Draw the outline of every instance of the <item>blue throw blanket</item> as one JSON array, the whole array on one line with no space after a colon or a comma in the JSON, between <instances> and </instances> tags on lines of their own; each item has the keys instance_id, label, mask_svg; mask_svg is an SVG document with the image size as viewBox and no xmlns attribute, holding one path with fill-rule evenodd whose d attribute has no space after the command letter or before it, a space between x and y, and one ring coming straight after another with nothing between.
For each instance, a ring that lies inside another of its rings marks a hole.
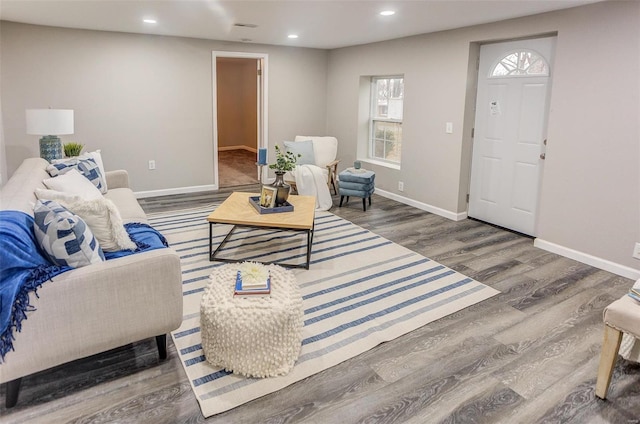
<instances>
[{"instance_id":1,"label":"blue throw blanket","mask_svg":"<svg viewBox=\"0 0 640 424\"><path fill-rule=\"evenodd\" d=\"M26 312L34 309L29 303L29 293L34 292L45 282L57 275L72 268L52 265L40 251L33 230L34 219L21 211L0 211L0 363L4 360L4 356L13 349L14 329L19 332L21 328L21 323L26 317Z\"/></svg>"},{"instance_id":2,"label":"blue throw blanket","mask_svg":"<svg viewBox=\"0 0 640 424\"><path fill-rule=\"evenodd\" d=\"M141 223L130 223L124 225L125 228L131 240L136 244L137 248L134 250L124 250L113 252L104 252L106 260L109 260L126 256L143 251L153 250L170 246L164 236L149 225Z\"/></svg>"},{"instance_id":3,"label":"blue throw blanket","mask_svg":"<svg viewBox=\"0 0 640 424\"><path fill-rule=\"evenodd\" d=\"M35 292L43 284L55 276L72 268L52 265L41 252L33 230L34 221L32 217L22 212L16 211L0 211L0 363L2 363L6 354L13 349L14 330L21 331L21 323L26 317L26 312L36 310L33 306L29 304L29 292ZM128 250L113 252L105 252L105 258L108 260L126 256L144 251L168 247L166 239L157 231L148 225L139 223L124 224L128 234L137 247L134 251Z\"/></svg>"}]
</instances>

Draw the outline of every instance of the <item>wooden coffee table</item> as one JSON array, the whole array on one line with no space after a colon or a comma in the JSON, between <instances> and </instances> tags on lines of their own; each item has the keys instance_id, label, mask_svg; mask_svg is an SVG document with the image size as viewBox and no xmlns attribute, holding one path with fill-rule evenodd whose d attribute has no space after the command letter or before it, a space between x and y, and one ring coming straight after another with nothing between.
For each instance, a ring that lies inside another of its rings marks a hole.
<instances>
[{"instance_id":1,"label":"wooden coffee table","mask_svg":"<svg viewBox=\"0 0 640 424\"><path fill-rule=\"evenodd\" d=\"M293 212L286 212L266 214L260 214L249 202L249 196L259 196L259 194L242 192L233 192L220 206L207 217L209 224L209 253L210 261L235 262L242 262L243 260L216 257L218 253L230 238L237 227L245 227L265 229L276 229L286 231L305 232L307 236L307 245L306 264L295 264L277 263L278 265L291 268L302 268L309 269L312 242L313 238L315 207L316 202L314 196L289 195L288 202L294 206ZM213 224L219 224L234 225L230 231L216 249L213 250Z\"/></svg>"}]
</instances>

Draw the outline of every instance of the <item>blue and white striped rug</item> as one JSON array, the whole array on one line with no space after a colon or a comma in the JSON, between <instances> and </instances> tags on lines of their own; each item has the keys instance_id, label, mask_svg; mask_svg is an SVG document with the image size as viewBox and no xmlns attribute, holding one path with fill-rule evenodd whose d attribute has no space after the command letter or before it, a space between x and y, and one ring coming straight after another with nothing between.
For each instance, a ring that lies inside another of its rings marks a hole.
<instances>
[{"instance_id":1,"label":"blue and white striped rug","mask_svg":"<svg viewBox=\"0 0 640 424\"><path fill-rule=\"evenodd\" d=\"M224 263L208 261L208 224L205 218L217 205L202 208L149 215L150 223L167 237L171 245L181 255L184 301L184 319L182 325L172 336L182 363L205 417L219 413L280 389L362 353L383 342L391 340L433 321L500 293L491 288L328 212L317 212L310 270L294 269L303 297L304 317L303 344L300 356L293 370L286 376L263 379L252 379L228 373L207 363L201 347L199 307L201 296L212 270ZM224 254L247 260L268 261L279 259L291 263L304 262L306 237L300 233L265 230L238 229L225 247ZM219 243L231 227L215 226L214 241Z\"/></svg>"}]
</instances>

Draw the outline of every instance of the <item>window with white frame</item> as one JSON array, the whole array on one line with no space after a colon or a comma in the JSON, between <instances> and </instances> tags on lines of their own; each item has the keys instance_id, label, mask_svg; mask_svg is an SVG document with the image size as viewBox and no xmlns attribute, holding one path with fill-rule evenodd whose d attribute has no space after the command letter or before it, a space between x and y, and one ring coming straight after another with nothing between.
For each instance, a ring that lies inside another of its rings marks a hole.
<instances>
[{"instance_id":1,"label":"window with white frame","mask_svg":"<svg viewBox=\"0 0 640 424\"><path fill-rule=\"evenodd\" d=\"M549 76L549 66L544 58L534 51L528 50L521 50L512 52L501 58L491 70L490 78L494 78L532 76Z\"/></svg>"},{"instance_id":2,"label":"window with white frame","mask_svg":"<svg viewBox=\"0 0 640 424\"><path fill-rule=\"evenodd\" d=\"M401 156L403 111L404 83L403 76L390 76L386 77L373 77L371 81L371 109L370 132L370 148L369 154L371 158L396 164L400 164Z\"/></svg>"}]
</instances>

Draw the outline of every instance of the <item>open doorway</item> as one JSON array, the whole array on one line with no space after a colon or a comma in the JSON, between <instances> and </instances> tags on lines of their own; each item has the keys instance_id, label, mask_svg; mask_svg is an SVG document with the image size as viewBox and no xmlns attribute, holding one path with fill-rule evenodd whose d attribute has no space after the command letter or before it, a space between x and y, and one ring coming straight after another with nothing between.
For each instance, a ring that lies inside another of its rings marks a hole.
<instances>
[{"instance_id":1,"label":"open doorway","mask_svg":"<svg viewBox=\"0 0 640 424\"><path fill-rule=\"evenodd\" d=\"M257 154L259 148L267 145L264 126L266 109L264 102L266 55L245 53L213 52L213 90L214 176L218 189L258 183Z\"/></svg>"}]
</instances>

